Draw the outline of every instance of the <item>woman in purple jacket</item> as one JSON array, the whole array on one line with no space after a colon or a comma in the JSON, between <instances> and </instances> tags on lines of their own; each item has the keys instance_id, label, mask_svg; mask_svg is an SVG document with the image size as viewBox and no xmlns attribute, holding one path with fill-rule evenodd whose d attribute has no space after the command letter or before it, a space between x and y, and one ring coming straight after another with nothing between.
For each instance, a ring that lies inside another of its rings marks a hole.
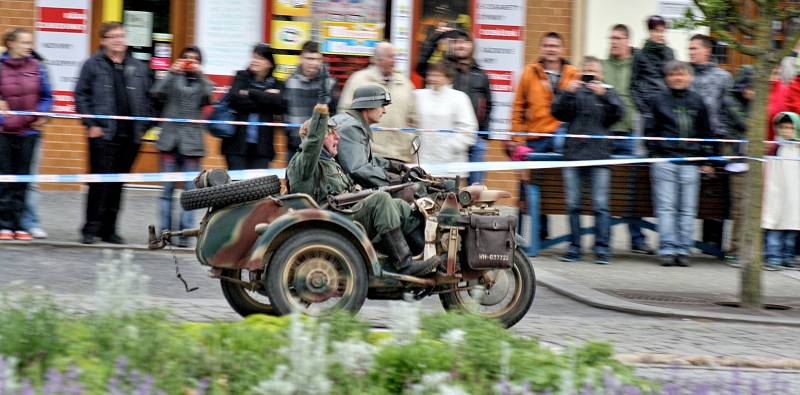
<instances>
[{"instance_id":1,"label":"woman in purple jacket","mask_svg":"<svg viewBox=\"0 0 800 395\"><path fill-rule=\"evenodd\" d=\"M44 66L32 56L33 44L33 35L27 30L19 28L10 30L3 35L3 43L8 50L0 59L0 111L32 111L49 112L52 104L51 90ZM39 129L46 123L47 118L25 115L14 115L0 114L0 174L24 175L30 173L31 160L40 135ZM0 240L31 240L31 234L21 226L21 217L25 207L25 194L27 183L0 183Z\"/></svg>"}]
</instances>

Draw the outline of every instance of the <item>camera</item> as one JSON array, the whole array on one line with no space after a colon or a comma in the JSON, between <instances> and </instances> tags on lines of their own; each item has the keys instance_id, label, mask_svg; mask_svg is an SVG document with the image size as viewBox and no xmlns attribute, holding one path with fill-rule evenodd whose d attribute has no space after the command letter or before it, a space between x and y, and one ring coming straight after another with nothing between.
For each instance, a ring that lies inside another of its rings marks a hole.
<instances>
[{"instance_id":1,"label":"camera","mask_svg":"<svg viewBox=\"0 0 800 395\"><path fill-rule=\"evenodd\" d=\"M581 77L581 81L583 81L585 83L589 83L595 80L595 75L591 74L582 74Z\"/></svg>"}]
</instances>

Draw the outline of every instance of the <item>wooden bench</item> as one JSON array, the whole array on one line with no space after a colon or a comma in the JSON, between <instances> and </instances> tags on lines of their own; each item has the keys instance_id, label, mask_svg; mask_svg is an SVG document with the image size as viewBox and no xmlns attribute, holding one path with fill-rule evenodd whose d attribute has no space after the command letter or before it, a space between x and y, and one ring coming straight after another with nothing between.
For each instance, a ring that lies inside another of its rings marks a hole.
<instances>
[{"instance_id":1,"label":"wooden bench","mask_svg":"<svg viewBox=\"0 0 800 395\"><path fill-rule=\"evenodd\" d=\"M539 240L540 214L551 215L567 215L567 208L561 168L532 170L528 182L523 185L526 191L525 200L520 200L520 232L528 243L526 249L527 255L534 256L541 250L569 240L569 235L552 235L546 240ZM639 219L647 217L655 217L652 201L652 187L649 164L612 165L609 193L609 208L612 218L611 225L626 223L631 219ZM730 203L728 190L729 186L727 173L721 173L709 178L702 177L698 213L698 218L721 220L729 218ZM592 215L591 184L585 177L582 187L582 215ZM722 256L722 250L698 242L697 247L707 253L717 256ZM529 159L536 160L560 160L560 154L533 154ZM643 228L655 230L655 224L641 219L640 224ZM593 228L583 228L580 234L593 234ZM613 157L618 160L623 157Z\"/></svg>"}]
</instances>

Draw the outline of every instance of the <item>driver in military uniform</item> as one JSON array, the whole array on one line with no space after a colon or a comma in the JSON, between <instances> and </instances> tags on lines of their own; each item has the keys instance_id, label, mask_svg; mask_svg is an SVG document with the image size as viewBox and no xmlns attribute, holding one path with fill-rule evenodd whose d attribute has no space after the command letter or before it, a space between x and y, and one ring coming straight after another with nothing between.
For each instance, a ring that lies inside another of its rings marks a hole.
<instances>
[{"instance_id":1,"label":"driver in military uniform","mask_svg":"<svg viewBox=\"0 0 800 395\"><path fill-rule=\"evenodd\" d=\"M349 110L332 117L338 126L338 131L341 138L339 149L340 154L338 160L345 172L349 175L360 185L366 188L375 188L400 183L400 176L394 175L402 170L396 168L398 164L372 153L371 143L373 139L372 131L370 125L378 122L385 113L385 107L391 103L391 98L389 92L379 85L366 85L356 89L353 96L353 100Z\"/></svg>"},{"instance_id":2,"label":"driver in military uniform","mask_svg":"<svg viewBox=\"0 0 800 395\"><path fill-rule=\"evenodd\" d=\"M294 155L287 168L287 186L290 193L304 193L312 196L315 201L324 207L327 203L327 196L355 191L356 185L339 163L341 156L337 156L340 140L336 122L329 117L329 111L327 105L316 105L311 119L305 124L300 133L303 142L298 153ZM386 253L399 274L422 275L435 271L440 261L438 256L423 261L413 260L406 236L421 231L421 220L413 215L410 205L401 199L394 199L386 192L380 191L374 193L355 205L351 213L341 213L364 226L368 235L382 253Z\"/></svg>"}]
</instances>

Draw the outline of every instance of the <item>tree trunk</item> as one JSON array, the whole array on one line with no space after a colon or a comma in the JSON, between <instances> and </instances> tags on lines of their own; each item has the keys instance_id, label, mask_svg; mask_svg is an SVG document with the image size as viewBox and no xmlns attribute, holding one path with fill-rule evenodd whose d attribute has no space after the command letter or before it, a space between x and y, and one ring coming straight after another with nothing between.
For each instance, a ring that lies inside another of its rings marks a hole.
<instances>
[{"instance_id":1,"label":"tree trunk","mask_svg":"<svg viewBox=\"0 0 800 395\"><path fill-rule=\"evenodd\" d=\"M761 275L763 266L762 252L763 234L761 227L763 180L763 162L759 160L749 160L750 169L747 175L747 183L742 198L744 210L744 238L740 258L742 263L740 297L742 303L745 307L758 308L762 307L762 279ZM764 142L766 136L765 129L768 124L768 101L770 89L770 82L769 78L772 68L776 66L776 61L767 56L760 56L755 58L756 62L754 66L754 87L756 91L751 118L749 119L747 137L749 141L747 153L750 158L761 158L765 155ZM769 48L770 20L760 14L754 45L764 48Z\"/></svg>"}]
</instances>

